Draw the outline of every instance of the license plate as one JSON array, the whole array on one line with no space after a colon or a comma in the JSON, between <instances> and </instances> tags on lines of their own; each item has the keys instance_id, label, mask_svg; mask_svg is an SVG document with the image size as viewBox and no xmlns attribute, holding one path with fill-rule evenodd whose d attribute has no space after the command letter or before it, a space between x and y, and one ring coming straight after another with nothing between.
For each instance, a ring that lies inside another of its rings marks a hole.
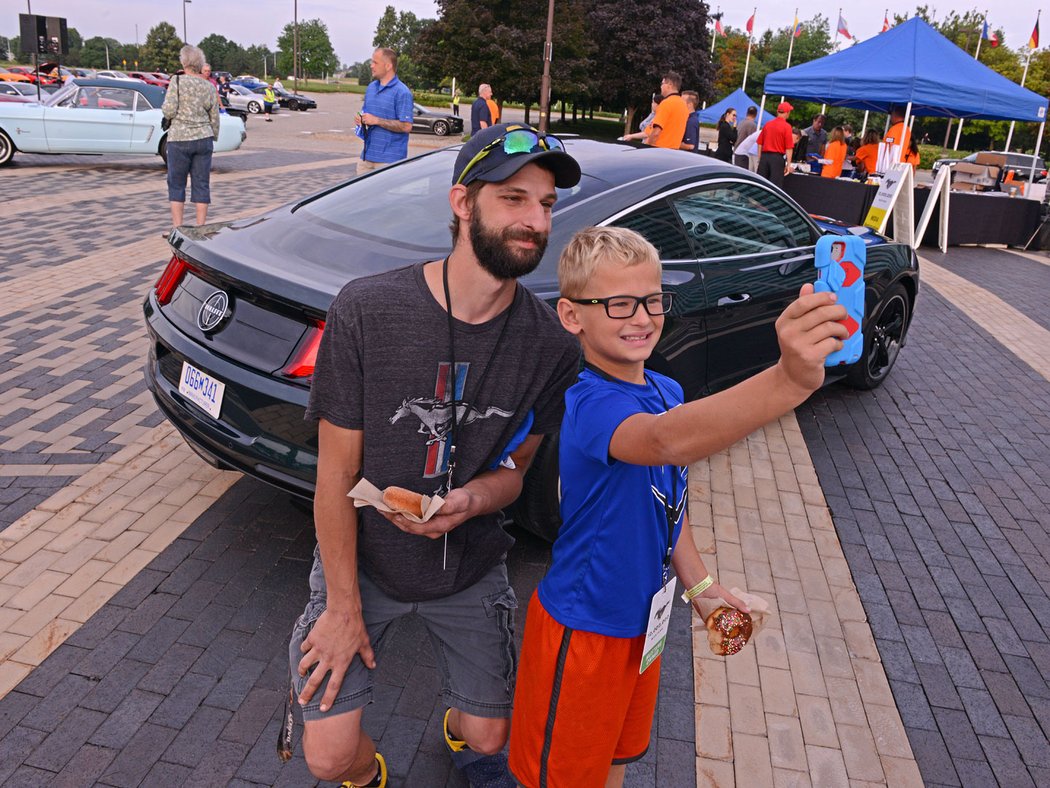
<instances>
[{"instance_id":1,"label":"license plate","mask_svg":"<svg viewBox=\"0 0 1050 788\"><path fill-rule=\"evenodd\" d=\"M179 383L179 392L185 397L217 420L220 416L222 400L224 394L225 384L202 372L188 363L183 362L182 370Z\"/></svg>"}]
</instances>

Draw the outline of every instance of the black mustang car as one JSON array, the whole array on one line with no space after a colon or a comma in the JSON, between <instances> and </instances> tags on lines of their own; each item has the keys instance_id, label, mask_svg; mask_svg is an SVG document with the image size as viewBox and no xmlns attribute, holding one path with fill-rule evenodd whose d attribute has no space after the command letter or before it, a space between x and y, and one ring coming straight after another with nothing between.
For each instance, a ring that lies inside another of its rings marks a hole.
<instances>
[{"instance_id":1,"label":"black mustang car","mask_svg":"<svg viewBox=\"0 0 1050 788\"><path fill-rule=\"evenodd\" d=\"M317 459L317 425L303 420L316 355L329 303L348 280L443 256L450 247L448 193L457 146L413 158L254 218L173 231L173 257L143 304L151 343L145 376L161 410L203 457L306 498L313 494ZM661 253L664 283L677 297L649 366L677 378L690 399L723 389L776 362L779 352L773 322L806 282L815 281L814 246L820 235L857 230L828 222L817 223L784 193L748 171L685 152L582 140L566 140L567 149L580 162L584 177L576 188L559 191L549 246L540 266L522 282L552 304L558 295L556 264L560 251L578 228L607 224L628 227L645 235ZM835 372L853 386L870 390L886 379L906 338L919 285L917 259L910 248L867 233L865 352L860 362ZM556 438L542 445L515 514L530 529L551 538L558 526Z\"/></svg>"},{"instance_id":2,"label":"black mustang car","mask_svg":"<svg viewBox=\"0 0 1050 788\"><path fill-rule=\"evenodd\" d=\"M445 113L428 110L417 103L413 103L414 114L411 132L429 132L441 137L451 134L462 135L464 126L462 117Z\"/></svg>"}]
</instances>

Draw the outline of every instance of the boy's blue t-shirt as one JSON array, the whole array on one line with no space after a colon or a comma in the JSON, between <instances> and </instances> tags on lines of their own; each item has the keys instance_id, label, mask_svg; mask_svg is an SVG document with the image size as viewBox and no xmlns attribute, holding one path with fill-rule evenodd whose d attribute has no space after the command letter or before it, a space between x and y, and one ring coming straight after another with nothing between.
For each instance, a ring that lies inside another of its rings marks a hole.
<instances>
[{"instance_id":1,"label":"boy's blue t-shirt","mask_svg":"<svg viewBox=\"0 0 1050 788\"><path fill-rule=\"evenodd\" d=\"M652 597L662 585L663 560L668 546L668 524L664 500L677 510L672 545L681 529L688 487L687 467L634 465L613 459L608 452L613 433L626 418L641 412L659 414L684 402L681 385L667 377L647 370L645 386L607 378L588 368L581 372L577 383L568 390L560 438L561 513L563 522L553 548L552 566L538 587L539 598L547 612L565 627L617 637L634 637L645 633Z\"/></svg>"}]
</instances>

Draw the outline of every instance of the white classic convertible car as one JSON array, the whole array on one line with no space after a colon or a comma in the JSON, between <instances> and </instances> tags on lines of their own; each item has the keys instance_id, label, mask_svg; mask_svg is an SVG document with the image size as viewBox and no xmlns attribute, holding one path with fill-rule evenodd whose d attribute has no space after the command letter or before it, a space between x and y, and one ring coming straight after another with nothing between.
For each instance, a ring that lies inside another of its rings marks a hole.
<instances>
[{"instance_id":1,"label":"white classic convertible car","mask_svg":"<svg viewBox=\"0 0 1050 788\"><path fill-rule=\"evenodd\" d=\"M166 161L167 134L161 127L165 89L136 80L86 79L73 79L41 103L0 103L0 166L8 164L16 152L51 154L140 154L159 155ZM237 150L246 138L245 124L242 119L223 113L220 117L220 134L214 148L216 152Z\"/></svg>"}]
</instances>

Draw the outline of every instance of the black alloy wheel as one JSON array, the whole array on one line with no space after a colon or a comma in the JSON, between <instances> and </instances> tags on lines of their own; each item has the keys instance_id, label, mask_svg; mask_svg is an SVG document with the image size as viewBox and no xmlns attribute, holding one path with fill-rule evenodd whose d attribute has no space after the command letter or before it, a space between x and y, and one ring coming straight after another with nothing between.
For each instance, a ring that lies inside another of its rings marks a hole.
<instances>
[{"instance_id":1,"label":"black alloy wheel","mask_svg":"<svg viewBox=\"0 0 1050 788\"><path fill-rule=\"evenodd\" d=\"M288 110L295 111L299 110L300 106L298 101L293 99L288 102Z\"/></svg>"},{"instance_id":2,"label":"black alloy wheel","mask_svg":"<svg viewBox=\"0 0 1050 788\"><path fill-rule=\"evenodd\" d=\"M884 382L895 364L909 324L910 314L910 301L907 292L902 284L896 282L885 294L876 314L870 322L864 344L864 354L860 361L850 367L845 380L852 387L863 390L875 389Z\"/></svg>"}]
</instances>

